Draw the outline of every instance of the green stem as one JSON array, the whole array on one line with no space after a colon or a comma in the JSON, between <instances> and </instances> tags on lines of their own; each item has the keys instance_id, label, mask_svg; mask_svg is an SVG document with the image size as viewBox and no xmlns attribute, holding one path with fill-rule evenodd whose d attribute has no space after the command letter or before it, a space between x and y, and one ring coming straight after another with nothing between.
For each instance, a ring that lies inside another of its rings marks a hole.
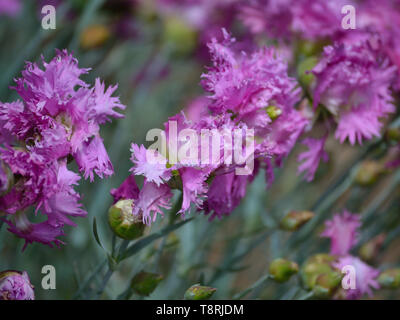
<instances>
[{"instance_id":1,"label":"green stem","mask_svg":"<svg viewBox=\"0 0 400 320\"><path fill-rule=\"evenodd\" d=\"M237 294L232 298L236 300L237 300L242 298L255 289L259 287L263 284L269 279L271 279L271 275L270 274L266 274L260 278L252 285L248 288Z\"/></svg>"}]
</instances>

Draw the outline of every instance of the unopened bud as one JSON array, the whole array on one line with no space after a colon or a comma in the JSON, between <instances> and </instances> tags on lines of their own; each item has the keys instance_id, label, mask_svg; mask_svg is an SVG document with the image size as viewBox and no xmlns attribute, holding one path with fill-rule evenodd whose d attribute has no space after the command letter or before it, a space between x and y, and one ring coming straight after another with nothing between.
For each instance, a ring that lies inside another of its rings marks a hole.
<instances>
[{"instance_id":1,"label":"unopened bud","mask_svg":"<svg viewBox=\"0 0 400 320\"><path fill-rule=\"evenodd\" d=\"M360 257L365 261L369 262L373 260L376 256L380 250L380 248L382 245L385 239L385 235L384 234L380 234L364 244L360 247L359 252Z\"/></svg>"},{"instance_id":2,"label":"unopened bud","mask_svg":"<svg viewBox=\"0 0 400 320\"><path fill-rule=\"evenodd\" d=\"M297 273L299 269L297 263L284 259L280 258L275 260L270 264L269 268L269 272L273 280L277 281L278 282L286 282L293 275Z\"/></svg>"},{"instance_id":3,"label":"unopened bud","mask_svg":"<svg viewBox=\"0 0 400 320\"><path fill-rule=\"evenodd\" d=\"M339 272L333 271L330 272L321 274L316 277L315 282L315 283L312 289L314 293L313 297L318 298L327 298L331 297L339 286L341 282L342 278L342 276Z\"/></svg>"},{"instance_id":4,"label":"unopened bud","mask_svg":"<svg viewBox=\"0 0 400 320\"><path fill-rule=\"evenodd\" d=\"M166 43L170 44L177 54L186 54L191 52L195 48L197 40L197 32L181 19L177 17L170 16L165 19L164 35L164 39Z\"/></svg>"},{"instance_id":5,"label":"unopened bud","mask_svg":"<svg viewBox=\"0 0 400 320\"><path fill-rule=\"evenodd\" d=\"M0 300L35 300L34 292L34 288L30 281L28 274L24 271L25 272L11 270L7 271L0 272Z\"/></svg>"},{"instance_id":6,"label":"unopened bud","mask_svg":"<svg viewBox=\"0 0 400 320\"><path fill-rule=\"evenodd\" d=\"M304 87L309 88L310 86L314 81L315 77L313 73L311 71L316 65L318 63L318 59L316 57L312 56L305 59L301 62L299 64L297 68L297 72L298 76L300 82Z\"/></svg>"},{"instance_id":7,"label":"unopened bud","mask_svg":"<svg viewBox=\"0 0 400 320\"><path fill-rule=\"evenodd\" d=\"M359 169L355 178L355 182L363 186L369 186L375 183L381 174L384 170L383 165L375 161L367 160L362 163Z\"/></svg>"},{"instance_id":8,"label":"unopened bud","mask_svg":"<svg viewBox=\"0 0 400 320\"><path fill-rule=\"evenodd\" d=\"M314 217L314 213L309 211L291 211L282 219L280 225L281 229L289 231L295 231L297 230L306 223Z\"/></svg>"},{"instance_id":9,"label":"unopened bud","mask_svg":"<svg viewBox=\"0 0 400 320\"><path fill-rule=\"evenodd\" d=\"M383 272L379 275L378 279L377 279L379 284L384 288L389 289L396 289L400 287L400 268L396 268L398 269L390 269Z\"/></svg>"},{"instance_id":10,"label":"unopened bud","mask_svg":"<svg viewBox=\"0 0 400 320\"><path fill-rule=\"evenodd\" d=\"M163 276L158 274L142 271L135 275L131 281L131 288L138 294L142 296L147 296L151 294L157 287L159 283L163 280Z\"/></svg>"},{"instance_id":11,"label":"unopened bud","mask_svg":"<svg viewBox=\"0 0 400 320\"><path fill-rule=\"evenodd\" d=\"M272 121L276 120L282 113L282 110L279 108L273 105L272 105L265 107L266 112Z\"/></svg>"},{"instance_id":12,"label":"unopened bud","mask_svg":"<svg viewBox=\"0 0 400 320\"><path fill-rule=\"evenodd\" d=\"M134 201L130 199L122 199L109 208L108 217L109 224L114 233L119 237L128 240L132 240L137 238L143 235L146 225L143 223L141 215L136 215L132 212Z\"/></svg>"},{"instance_id":13,"label":"unopened bud","mask_svg":"<svg viewBox=\"0 0 400 320\"><path fill-rule=\"evenodd\" d=\"M303 285L307 290L312 290L316 285L317 279L322 275L326 274L330 274L333 272L338 272L332 267L332 263L336 260L336 257L326 254L316 254L308 259L302 266L300 273Z\"/></svg>"},{"instance_id":14,"label":"unopened bud","mask_svg":"<svg viewBox=\"0 0 400 320\"><path fill-rule=\"evenodd\" d=\"M196 284L192 286L185 292L184 299L187 300L206 300L210 299L217 289L215 288L204 286L199 285L201 284Z\"/></svg>"},{"instance_id":15,"label":"unopened bud","mask_svg":"<svg viewBox=\"0 0 400 320\"><path fill-rule=\"evenodd\" d=\"M80 40L81 47L86 50L94 49L95 48L99 47L105 43L109 38L110 36L110 32L108 28L106 26L102 25L92 25L87 28L82 32Z\"/></svg>"}]
</instances>

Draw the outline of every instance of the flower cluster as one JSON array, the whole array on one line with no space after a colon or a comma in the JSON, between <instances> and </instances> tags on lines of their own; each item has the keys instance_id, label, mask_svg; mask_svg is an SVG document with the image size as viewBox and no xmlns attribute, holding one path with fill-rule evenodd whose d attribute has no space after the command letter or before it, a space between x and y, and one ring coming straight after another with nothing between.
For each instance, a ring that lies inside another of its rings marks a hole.
<instances>
[{"instance_id":1,"label":"flower cluster","mask_svg":"<svg viewBox=\"0 0 400 320\"><path fill-rule=\"evenodd\" d=\"M372 288L379 289L379 285L376 279L379 275L379 270L373 268L368 265L357 257L350 254L350 250L357 244L358 230L361 224L359 215L352 214L346 210L341 214L335 215L332 220L326 222L325 229L321 235L321 236L330 238L331 242L331 248L330 253L334 255L338 256L338 260L333 263L333 267L341 270L346 266L350 266L354 268L356 277L355 282L355 288L350 288L346 290L345 295L346 299L359 299L365 294L372 295Z\"/></svg>"},{"instance_id":2,"label":"flower cluster","mask_svg":"<svg viewBox=\"0 0 400 320\"><path fill-rule=\"evenodd\" d=\"M93 180L95 173L102 178L113 174L113 168L99 133L100 125L114 118L122 117L115 109L124 109L118 98L111 96L117 87L105 88L104 83L97 78L93 87L80 79L80 75L88 73L89 69L78 68L78 62L67 50L57 51L56 56L48 63L43 60L43 66L28 62L14 88L22 99L11 103L0 103L0 120L2 124L0 156L2 171L11 173L6 176L2 173L1 183L2 189L8 189L0 196L0 211L6 214L3 219L9 226L9 230L25 240L26 244L35 241L50 245L63 243L57 237L63 235L64 224L75 225L69 217L83 217L87 214L79 202L80 196L74 189L80 178L78 174L68 169L68 162L75 160L84 177ZM27 216L29 208L35 206L35 214L40 211L47 216L47 220L39 223L31 223Z\"/></svg>"},{"instance_id":3,"label":"flower cluster","mask_svg":"<svg viewBox=\"0 0 400 320\"><path fill-rule=\"evenodd\" d=\"M133 214L142 214L144 222L150 223L163 208L169 208L172 195L171 189L177 188L182 190L183 196L182 206L179 212L183 214L189 211L192 204L214 218L229 214L239 203L246 193L246 187L261 166L266 169L269 184L273 181L273 165L281 165L284 158L289 154L308 122L306 118L294 107L299 98L299 91L296 81L287 75L287 66L271 48L264 48L251 53L241 52L235 49L235 39L231 38L224 29L224 40L218 41L214 38L209 45L213 65L202 77L202 86L211 95L197 99L188 109L190 120L182 113L170 118L165 127L166 139L169 145L169 127L171 121L177 121L177 131L189 128L200 134L205 129L225 131L231 136L233 132L250 129L254 131L255 145L252 156L255 160L254 171L249 175L235 175L235 165L221 161L216 164L211 162L198 164L169 163L166 157L174 153L170 148L160 155L164 161L156 164L150 163L145 146L132 145L133 174L145 176L145 182L140 192L127 195L134 198ZM119 189L111 191L116 201L124 197L127 190L127 180ZM134 178L128 177L129 181L132 185L131 189L137 190ZM222 138L220 145L223 152L224 141Z\"/></svg>"}]
</instances>

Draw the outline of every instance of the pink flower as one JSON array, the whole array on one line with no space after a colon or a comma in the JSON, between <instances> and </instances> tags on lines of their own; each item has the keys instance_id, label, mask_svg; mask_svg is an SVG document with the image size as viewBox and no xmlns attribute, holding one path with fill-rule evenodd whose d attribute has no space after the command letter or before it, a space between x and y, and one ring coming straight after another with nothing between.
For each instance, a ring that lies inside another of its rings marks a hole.
<instances>
[{"instance_id":1,"label":"pink flower","mask_svg":"<svg viewBox=\"0 0 400 320\"><path fill-rule=\"evenodd\" d=\"M341 215L339 214L334 215L333 219L325 222L325 230L321 234L322 237L326 237L331 239L331 246L330 253L334 255L341 255L339 256L347 255L352 247L356 244L358 235L358 228L361 226L360 217L345 210Z\"/></svg>"},{"instance_id":2,"label":"pink flower","mask_svg":"<svg viewBox=\"0 0 400 320\"><path fill-rule=\"evenodd\" d=\"M34 288L30 281L29 277L26 271L22 272L11 270L0 272L0 300L35 300Z\"/></svg>"},{"instance_id":3,"label":"pink flower","mask_svg":"<svg viewBox=\"0 0 400 320\"><path fill-rule=\"evenodd\" d=\"M161 158L153 159L147 159L148 151L143 145L139 146L133 143L131 149L132 155L131 160L135 166L131 170L134 174L139 175L143 175L149 182L153 182L158 185L164 182L169 180L171 176L171 168L167 169L167 162L165 158L160 154L157 155ZM160 161L157 160L160 159Z\"/></svg>"},{"instance_id":4,"label":"pink flower","mask_svg":"<svg viewBox=\"0 0 400 320\"><path fill-rule=\"evenodd\" d=\"M305 179L309 182L313 180L316 171L318 167L321 160L327 162L329 158L328 154L324 149L326 138L326 137L319 139L307 138L302 141L303 144L307 146L309 150L301 153L298 157L298 161L303 163L299 165L298 169L298 173L305 172Z\"/></svg>"},{"instance_id":5,"label":"pink flower","mask_svg":"<svg viewBox=\"0 0 400 320\"><path fill-rule=\"evenodd\" d=\"M356 45L341 44L325 47L323 57L316 67L312 70L317 80L314 92L314 107L321 103L337 118L338 126L335 135L342 143L347 137L352 145L357 141L361 143L363 139L370 139L374 136L379 136L382 125L379 119L395 111L392 101L390 87L394 79L396 67L389 65L389 61L376 50L367 41Z\"/></svg>"},{"instance_id":6,"label":"pink flower","mask_svg":"<svg viewBox=\"0 0 400 320\"><path fill-rule=\"evenodd\" d=\"M99 177L110 176L114 171L100 135L100 125L114 117L122 117L115 109L125 109L117 97L111 97L117 87L106 87L98 78L93 89L79 77L90 70L78 68L78 61L65 50L57 52L56 57L49 62L42 61L42 66L28 62L21 78L17 79L15 89L23 100L10 103L0 103L0 121L2 125L0 140L0 159L17 179L12 188L0 196L0 210L6 214L5 219L11 232L26 240L26 244L36 241L52 246L63 243L57 238L63 235L63 226L66 224L76 226L69 217L83 217L87 214L80 203L80 196L74 189L80 179L79 175L67 169L67 159L74 159L85 178L89 178L92 182L96 173ZM48 217L46 221L36 224L30 223L24 212L31 206L35 206L35 215L40 211Z\"/></svg>"},{"instance_id":7,"label":"pink flower","mask_svg":"<svg viewBox=\"0 0 400 320\"><path fill-rule=\"evenodd\" d=\"M372 289L379 289L379 285L376 279L379 275L379 270L373 268L368 265L362 261L358 258L353 256L344 256L346 257L341 257L337 263L332 265L340 270L346 266L350 266L354 268L356 280L355 283L356 288L354 289L348 288L350 289L345 290L346 294L346 299L359 299L365 294L372 296Z\"/></svg>"},{"instance_id":8,"label":"pink flower","mask_svg":"<svg viewBox=\"0 0 400 320\"><path fill-rule=\"evenodd\" d=\"M213 179L207 194L207 199L205 205L205 213L207 214L212 213L210 220L216 217L221 218L225 215L229 215L239 204L246 193L246 188L249 180L249 176L240 176L233 173L228 173L226 174L222 174L217 176Z\"/></svg>"},{"instance_id":9,"label":"pink flower","mask_svg":"<svg viewBox=\"0 0 400 320\"><path fill-rule=\"evenodd\" d=\"M114 203L115 203L122 199L138 199L140 190L139 189L137 185L135 180L134 175L129 175L127 179L122 183L120 187L116 189L112 189L110 192L114 199Z\"/></svg>"},{"instance_id":10,"label":"pink flower","mask_svg":"<svg viewBox=\"0 0 400 320\"><path fill-rule=\"evenodd\" d=\"M152 182L145 181L143 186L139 194L137 201L134 205L133 214L142 214L144 223L149 225L156 220L157 214L163 215L162 209L171 209L170 202L172 197L172 193L170 189L167 185L163 184L159 185L159 186Z\"/></svg>"}]
</instances>

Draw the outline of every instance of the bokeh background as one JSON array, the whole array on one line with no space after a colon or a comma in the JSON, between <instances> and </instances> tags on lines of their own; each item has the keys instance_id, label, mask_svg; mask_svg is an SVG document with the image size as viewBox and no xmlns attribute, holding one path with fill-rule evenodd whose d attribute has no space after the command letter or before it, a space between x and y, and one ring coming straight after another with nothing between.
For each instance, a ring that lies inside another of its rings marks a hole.
<instances>
[{"instance_id":1,"label":"bokeh background","mask_svg":"<svg viewBox=\"0 0 400 320\"><path fill-rule=\"evenodd\" d=\"M110 247L112 235L107 223L107 211L112 202L109 190L118 186L127 175L131 166L129 149L132 142L143 143L147 131L153 128L161 128L164 121L178 112L203 91L199 83L201 74L210 63L205 44L207 37L181 19L179 12L159 12L155 1L93 0L38 1L26 0L16 16L0 15L0 101L7 102L16 99L16 93L9 88L24 66L24 61L39 61L42 54L47 61L53 57L56 48L73 51L81 67L90 67L93 71L83 77L87 83L93 83L96 76L102 78L107 85L118 84L117 94L126 106L125 117L103 126L101 133L116 173L109 179L96 179L92 184L82 179L78 190L83 196L82 202L89 214L87 218L75 220L79 227L66 227L65 246L55 249L35 243L22 252L23 240L17 238L3 228L0 232L0 270L8 269L27 270L36 289L37 299L71 299L80 286L104 259L105 253L96 242L93 233L93 220L96 216L99 237L105 248ZM384 249L375 258L380 267L395 266L399 261L400 253L398 236L400 229L398 174L383 177L372 187L366 188L352 183L362 161L380 158L383 150L366 145L354 148L330 139L326 145L332 160L321 166L313 183L307 184L296 174L297 168L296 158L301 148L297 147L286 162L284 170L276 169L276 183L268 190L262 171L250 186L246 198L229 218L209 222L207 217L191 212L195 219L167 237L163 254L157 254L162 240L157 241L136 255L124 261L112 278L104 293L103 298L114 298L123 292L133 275L141 270L155 271L163 274L164 279L149 299L181 299L188 286L202 281L218 289L214 298L229 298L250 285L267 272L268 264L275 258L283 256L301 263L312 253L329 251L329 241L317 237L324 220L345 208L364 215L361 243L385 232ZM289 210L314 210L318 215L307 228L293 235L276 229L281 219ZM280 286L271 282L252 293L248 298L289 298L298 293L298 278ZM44 30L41 26L41 7L45 4L54 4L57 9L56 30ZM43 290L40 285L42 277L41 270L44 265L53 265L57 272L57 290ZM240 36L246 32L226 9L221 12L216 28L226 26ZM91 285L96 289L104 275L100 270ZM148 233L158 230L165 222L159 218ZM397 292L382 293L375 297L398 298ZM79 298L90 298L84 294Z\"/></svg>"}]
</instances>

